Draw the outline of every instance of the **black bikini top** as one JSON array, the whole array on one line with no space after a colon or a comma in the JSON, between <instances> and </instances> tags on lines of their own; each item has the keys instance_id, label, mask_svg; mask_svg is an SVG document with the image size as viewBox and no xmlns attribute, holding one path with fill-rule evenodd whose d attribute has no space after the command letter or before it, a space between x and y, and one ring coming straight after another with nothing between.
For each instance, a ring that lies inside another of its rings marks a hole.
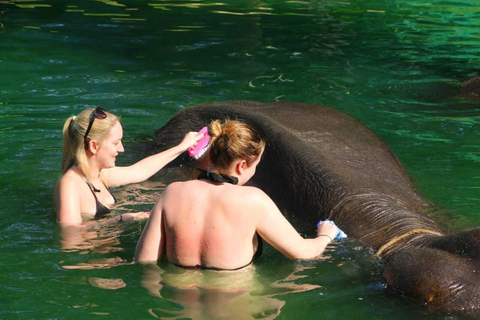
<instances>
[{"instance_id":1,"label":"black bikini top","mask_svg":"<svg viewBox=\"0 0 480 320\"><path fill-rule=\"evenodd\" d=\"M99 202L97 197L95 193L100 191L100 190L95 188L90 182L86 181L87 184L93 195L95 199L96 205L96 211L94 219L100 219L105 217L106 215L111 213L111 210L100 202ZM114 202L116 202L116 198L112 193L112 196L114 200Z\"/></svg>"}]
</instances>

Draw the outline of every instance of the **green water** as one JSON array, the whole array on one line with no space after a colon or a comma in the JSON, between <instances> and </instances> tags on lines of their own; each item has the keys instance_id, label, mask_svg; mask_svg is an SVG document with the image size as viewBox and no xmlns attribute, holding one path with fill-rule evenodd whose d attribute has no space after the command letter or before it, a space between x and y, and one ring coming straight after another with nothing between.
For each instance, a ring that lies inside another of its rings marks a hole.
<instances>
[{"instance_id":1,"label":"green water","mask_svg":"<svg viewBox=\"0 0 480 320\"><path fill-rule=\"evenodd\" d=\"M208 292L201 293L197 302L184 302L168 288L154 287L159 280L147 281L153 270L129 263L143 223L127 225L104 231L87 241L85 247L65 251L52 207L52 189L59 175L62 123L68 116L98 104L122 117L126 153L118 160L119 164L130 164L141 156L143 143L179 109L198 103L239 99L262 101L291 100L324 104L345 111L362 121L388 142L416 183L421 195L439 205L439 217L455 230L480 225L480 172L479 167L480 105L457 95L461 82L473 75L480 64L480 1L467 0L395 1L233 1L228 2L183 1L37 0L8 1L0 0L0 238L0 318L151 318L155 317L200 318L267 318L277 316L282 319L463 319L461 315L433 315L416 302L388 291L380 275L380 266L369 250L352 239L332 249L326 261L291 262L269 247L255 266L254 288L238 296L210 297ZM113 190L121 200L121 211L148 209L162 188L158 182ZM169 267L161 265L152 275L160 277Z\"/></svg>"}]
</instances>

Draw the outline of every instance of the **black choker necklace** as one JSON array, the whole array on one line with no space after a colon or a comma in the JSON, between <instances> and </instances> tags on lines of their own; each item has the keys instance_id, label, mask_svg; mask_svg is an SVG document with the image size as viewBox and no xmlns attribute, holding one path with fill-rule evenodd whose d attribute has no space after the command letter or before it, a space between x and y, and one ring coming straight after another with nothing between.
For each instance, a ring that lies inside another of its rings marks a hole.
<instances>
[{"instance_id":1,"label":"black choker necklace","mask_svg":"<svg viewBox=\"0 0 480 320\"><path fill-rule=\"evenodd\" d=\"M238 184L238 178L236 177L230 176L223 174L218 174L211 171L209 171L198 168L199 171L201 171L200 175L196 178L199 179L204 179L219 183L230 183L235 185Z\"/></svg>"}]
</instances>

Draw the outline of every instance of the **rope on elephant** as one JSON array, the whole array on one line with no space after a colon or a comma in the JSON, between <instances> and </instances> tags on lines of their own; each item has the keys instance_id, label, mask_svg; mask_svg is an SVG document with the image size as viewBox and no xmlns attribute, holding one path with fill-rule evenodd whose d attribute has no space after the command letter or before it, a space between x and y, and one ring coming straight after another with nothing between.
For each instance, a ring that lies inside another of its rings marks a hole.
<instances>
[{"instance_id":1,"label":"rope on elephant","mask_svg":"<svg viewBox=\"0 0 480 320\"><path fill-rule=\"evenodd\" d=\"M415 229L394 238L385 244L381 247L379 249L376 253L375 256L380 257L383 252L387 249L403 239L415 234L419 234L423 233L426 234L430 234L439 236L443 236L444 235L436 231L425 229Z\"/></svg>"}]
</instances>

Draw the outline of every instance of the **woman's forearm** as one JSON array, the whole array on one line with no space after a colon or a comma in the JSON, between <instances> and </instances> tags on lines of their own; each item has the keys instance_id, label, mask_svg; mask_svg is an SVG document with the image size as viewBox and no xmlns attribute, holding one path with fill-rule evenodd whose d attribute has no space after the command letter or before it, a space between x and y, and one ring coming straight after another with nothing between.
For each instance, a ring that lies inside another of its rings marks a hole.
<instances>
[{"instance_id":1,"label":"woman's forearm","mask_svg":"<svg viewBox=\"0 0 480 320\"><path fill-rule=\"evenodd\" d=\"M109 186L116 186L145 181L159 171L166 165L188 149L190 147L196 144L196 143L203 135L198 135L194 132L189 132L184 138L181 143L169 149L145 158L130 166L126 167L115 167L103 170L102 172Z\"/></svg>"},{"instance_id":2,"label":"woman's forearm","mask_svg":"<svg viewBox=\"0 0 480 320\"><path fill-rule=\"evenodd\" d=\"M184 150L178 146L172 148L145 158L130 166L126 167L117 167L106 169L102 171L107 181L109 187L112 187L145 181L159 171L166 165L180 155Z\"/></svg>"},{"instance_id":3,"label":"woman's forearm","mask_svg":"<svg viewBox=\"0 0 480 320\"><path fill-rule=\"evenodd\" d=\"M130 178L135 181L129 183L141 182L146 180L162 169L162 168L175 159L186 150L179 145L176 146L171 148L143 159L132 165L128 167Z\"/></svg>"},{"instance_id":4,"label":"woman's forearm","mask_svg":"<svg viewBox=\"0 0 480 320\"><path fill-rule=\"evenodd\" d=\"M332 241L330 237L326 235L324 236L322 235L312 239L304 239L305 245L302 249L297 252L297 256L293 257L288 257L290 258L304 260L308 260L320 256L324 251L328 244Z\"/></svg>"}]
</instances>

